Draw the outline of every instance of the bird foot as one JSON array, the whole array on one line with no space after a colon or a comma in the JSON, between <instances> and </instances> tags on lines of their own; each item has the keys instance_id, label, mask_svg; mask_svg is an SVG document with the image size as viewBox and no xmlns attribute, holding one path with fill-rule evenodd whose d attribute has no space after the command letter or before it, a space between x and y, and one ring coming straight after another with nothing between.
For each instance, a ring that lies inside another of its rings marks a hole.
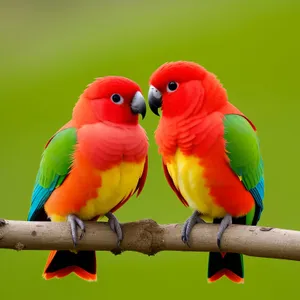
<instances>
[{"instance_id":1,"label":"bird foot","mask_svg":"<svg viewBox=\"0 0 300 300\"><path fill-rule=\"evenodd\" d=\"M187 219L183 226L182 232L182 236L181 238L184 244L185 243L188 247L190 247L190 243L189 245L190 239L190 235L193 228L196 224L201 223L205 223L205 221L200 217L200 213L198 211L194 211L191 217Z\"/></svg>"},{"instance_id":2,"label":"bird foot","mask_svg":"<svg viewBox=\"0 0 300 300\"><path fill-rule=\"evenodd\" d=\"M67 220L69 223L71 227L71 233L74 246L75 247L77 246L77 242L78 242L77 238L78 230L78 226L81 230L81 234L79 238L80 241L83 237L85 233L85 226L83 221L75 215L71 214L69 216L68 214Z\"/></svg>"},{"instance_id":3,"label":"bird foot","mask_svg":"<svg viewBox=\"0 0 300 300\"><path fill-rule=\"evenodd\" d=\"M111 252L116 255L121 254L120 244L123 239L123 232L120 224L118 220L114 215L114 214L110 212L105 215L108 219L109 227L110 225L111 230L115 232L117 236L117 249L112 250Z\"/></svg>"},{"instance_id":4,"label":"bird foot","mask_svg":"<svg viewBox=\"0 0 300 300\"><path fill-rule=\"evenodd\" d=\"M228 226L232 224L232 216L228 214L222 219L222 220L220 224L219 230L217 236L217 244L219 249L221 248L220 243L221 245L221 239L224 232Z\"/></svg>"}]
</instances>

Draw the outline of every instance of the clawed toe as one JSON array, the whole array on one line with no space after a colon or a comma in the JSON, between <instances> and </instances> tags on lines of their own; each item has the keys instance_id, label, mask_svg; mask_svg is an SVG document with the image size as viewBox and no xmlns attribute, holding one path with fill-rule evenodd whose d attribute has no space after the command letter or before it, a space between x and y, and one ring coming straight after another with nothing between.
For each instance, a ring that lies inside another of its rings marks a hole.
<instances>
[{"instance_id":1,"label":"clawed toe","mask_svg":"<svg viewBox=\"0 0 300 300\"><path fill-rule=\"evenodd\" d=\"M221 247L221 239L223 235L224 231L225 233L226 228L232 224L232 216L228 214L228 215L225 216L222 220L220 224L219 230L217 236L217 243L219 250Z\"/></svg>"},{"instance_id":2,"label":"clawed toe","mask_svg":"<svg viewBox=\"0 0 300 300\"><path fill-rule=\"evenodd\" d=\"M181 240L182 238L183 243L190 247L190 235L193 228L196 224L201 223L205 223L205 221L200 217L200 213L198 211L194 211L194 212L191 217L187 219L183 226Z\"/></svg>"},{"instance_id":3,"label":"clawed toe","mask_svg":"<svg viewBox=\"0 0 300 300\"><path fill-rule=\"evenodd\" d=\"M115 232L117 236L117 248L120 248L121 241L123 240L123 232L121 226L121 225L118 220L114 215L114 214L110 212L106 214L107 219L108 217L108 222L111 229L111 230ZM119 251L115 250L116 253Z\"/></svg>"},{"instance_id":4,"label":"clawed toe","mask_svg":"<svg viewBox=\"0 0 300 300\"><path fill-rule=\"evenodd\" d=\"M77 246L77 242L78 242L77 238L78 232L78 227L81 229L81 233L79 237L79 241L80 240L84 237L85 231L85 226L83 221L75 215L71 214L69 214L67 219L71 227L71 233L74 246L75 247Z\"/></svg>"}]
</instances>

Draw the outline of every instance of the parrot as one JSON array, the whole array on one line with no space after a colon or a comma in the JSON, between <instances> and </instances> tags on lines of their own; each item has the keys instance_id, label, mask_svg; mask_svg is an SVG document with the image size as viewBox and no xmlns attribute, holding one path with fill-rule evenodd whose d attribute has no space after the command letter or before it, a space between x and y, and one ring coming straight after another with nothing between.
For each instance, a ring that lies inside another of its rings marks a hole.
<instances>
[{"instance_id":1,"label":"parrot","mask_svg":"<svg viewBox=\"0 0 300 300\"><path fill-rule=\"evenodd\" d=\"M255 125L237 108L229 102L226 90L216 76L197 63L190 61L165 62L152 73L149 82L148 102L153 113L160 116L158 109L161 108L161 117L155 132L155 141L158 147L158 151L162 158L163 169L166 180L183 205L191 208L193 212L183 225L181 239L190 248L190 234L195 224L202 223L210 223L219 224L216 242L220 252L209 252L207 279L209 283L214 282L224 276L235 283L244 283L244 266L242 254L221 252L221 238L227 227L232 224L256 225L260 219L264 207L263 203L265 190L264 177L264 166L259 139Z\"/></svg>"},{"instance_id":2,"label":"parrot","mask_svg":"<svg viewBox=\"0 0 300 300\"><path fill-rule=\"evenodd\" d=\"M71 120L53 135L47 143L44 149L37 174L31 199L31 204L28 215L28 221L69 222L74 248L85 233L84 221L96 221L101 217L107 216L110 228L116 233L118 250L123 237L123 233L120 223L113 213L127 202L133 194L139 195L145 185L148 169L148 138L145 130L139 125L138 114L144 119L146 112L146 102L137 83L127 78L120 76L103 76L90 83L79 98L73 109ZM75 250L51 251L42 276L47 280L53 278L62 278L74 272L79 278L88 281L97 281L96 251L78 251Z\"/></svg>"}]
</instances>

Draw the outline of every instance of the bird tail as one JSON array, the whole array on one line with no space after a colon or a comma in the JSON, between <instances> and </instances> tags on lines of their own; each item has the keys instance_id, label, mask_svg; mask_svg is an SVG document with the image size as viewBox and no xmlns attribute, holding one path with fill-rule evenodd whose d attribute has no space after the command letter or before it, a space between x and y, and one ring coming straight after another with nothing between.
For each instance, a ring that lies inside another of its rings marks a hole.
<instances>
[{"instance_id":1,"label":"bird tail","mask_svg":"<svg viewBox=\"0 0 300 300\"><path fill-rule=\"evenodd\" d=\"M78 276L83 279L89 281L97 281L96 266L96 255L95 251L83 251L73 252L64 250L62 251L51 251L49 256L44 270L43 277L47 280L54 278L54 277L61 278L66 276L73 272Z\"/></svg>"},{"instance_id":2,"label":"bird tail","mask_svg":"<svg viewBox=\"0 0 300 300\"><path fill-rule=\"evenodd\" d=\"M236 253L231 253L209 252L208 273L208 282L213 282L219 280L223 276L225 276L235 283L244 283L244 276L243 255Z\"/></svg>"}]
</instances>

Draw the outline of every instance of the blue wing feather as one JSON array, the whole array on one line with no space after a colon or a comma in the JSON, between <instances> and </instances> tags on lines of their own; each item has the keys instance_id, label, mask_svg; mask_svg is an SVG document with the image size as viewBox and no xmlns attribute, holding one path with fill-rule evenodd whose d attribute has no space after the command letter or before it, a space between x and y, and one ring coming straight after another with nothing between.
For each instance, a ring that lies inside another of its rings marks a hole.
<instances>
[{"instance_id":1,"label":"blue wing feather","mask_svg":"<svg viewBox=\"0 0 300 300\"><path fill-rule=\"evenodd\" d=\"M37 220L37 217L40 211L43 207L47 200L55 189L59 180L60 176L56 175L50 186L47 188L42 187L38 182L38 179L40 175L40 171L37 176L36 184L35 184L32 196L32 200L30 209L27 220L32 221Z\"/></svg>"},{"instance_id":2,"label":"blue wing feather","mask_svg":"<svg viewBox=\"0 0 300 300\"><path fill-rule=\"evenodd\" d=\"M255 187L250 189L249 191L253 197L256 203L256 210L252 223L252 225L256 225L258 222L260 218L262 212L264 208L263 202L264 198L265 188L264 180L264 176L262 173L262 175L259 182L258 183ZM261 159L261 164L263 168L263 162Z\"/></svg>"}]
</instances>

